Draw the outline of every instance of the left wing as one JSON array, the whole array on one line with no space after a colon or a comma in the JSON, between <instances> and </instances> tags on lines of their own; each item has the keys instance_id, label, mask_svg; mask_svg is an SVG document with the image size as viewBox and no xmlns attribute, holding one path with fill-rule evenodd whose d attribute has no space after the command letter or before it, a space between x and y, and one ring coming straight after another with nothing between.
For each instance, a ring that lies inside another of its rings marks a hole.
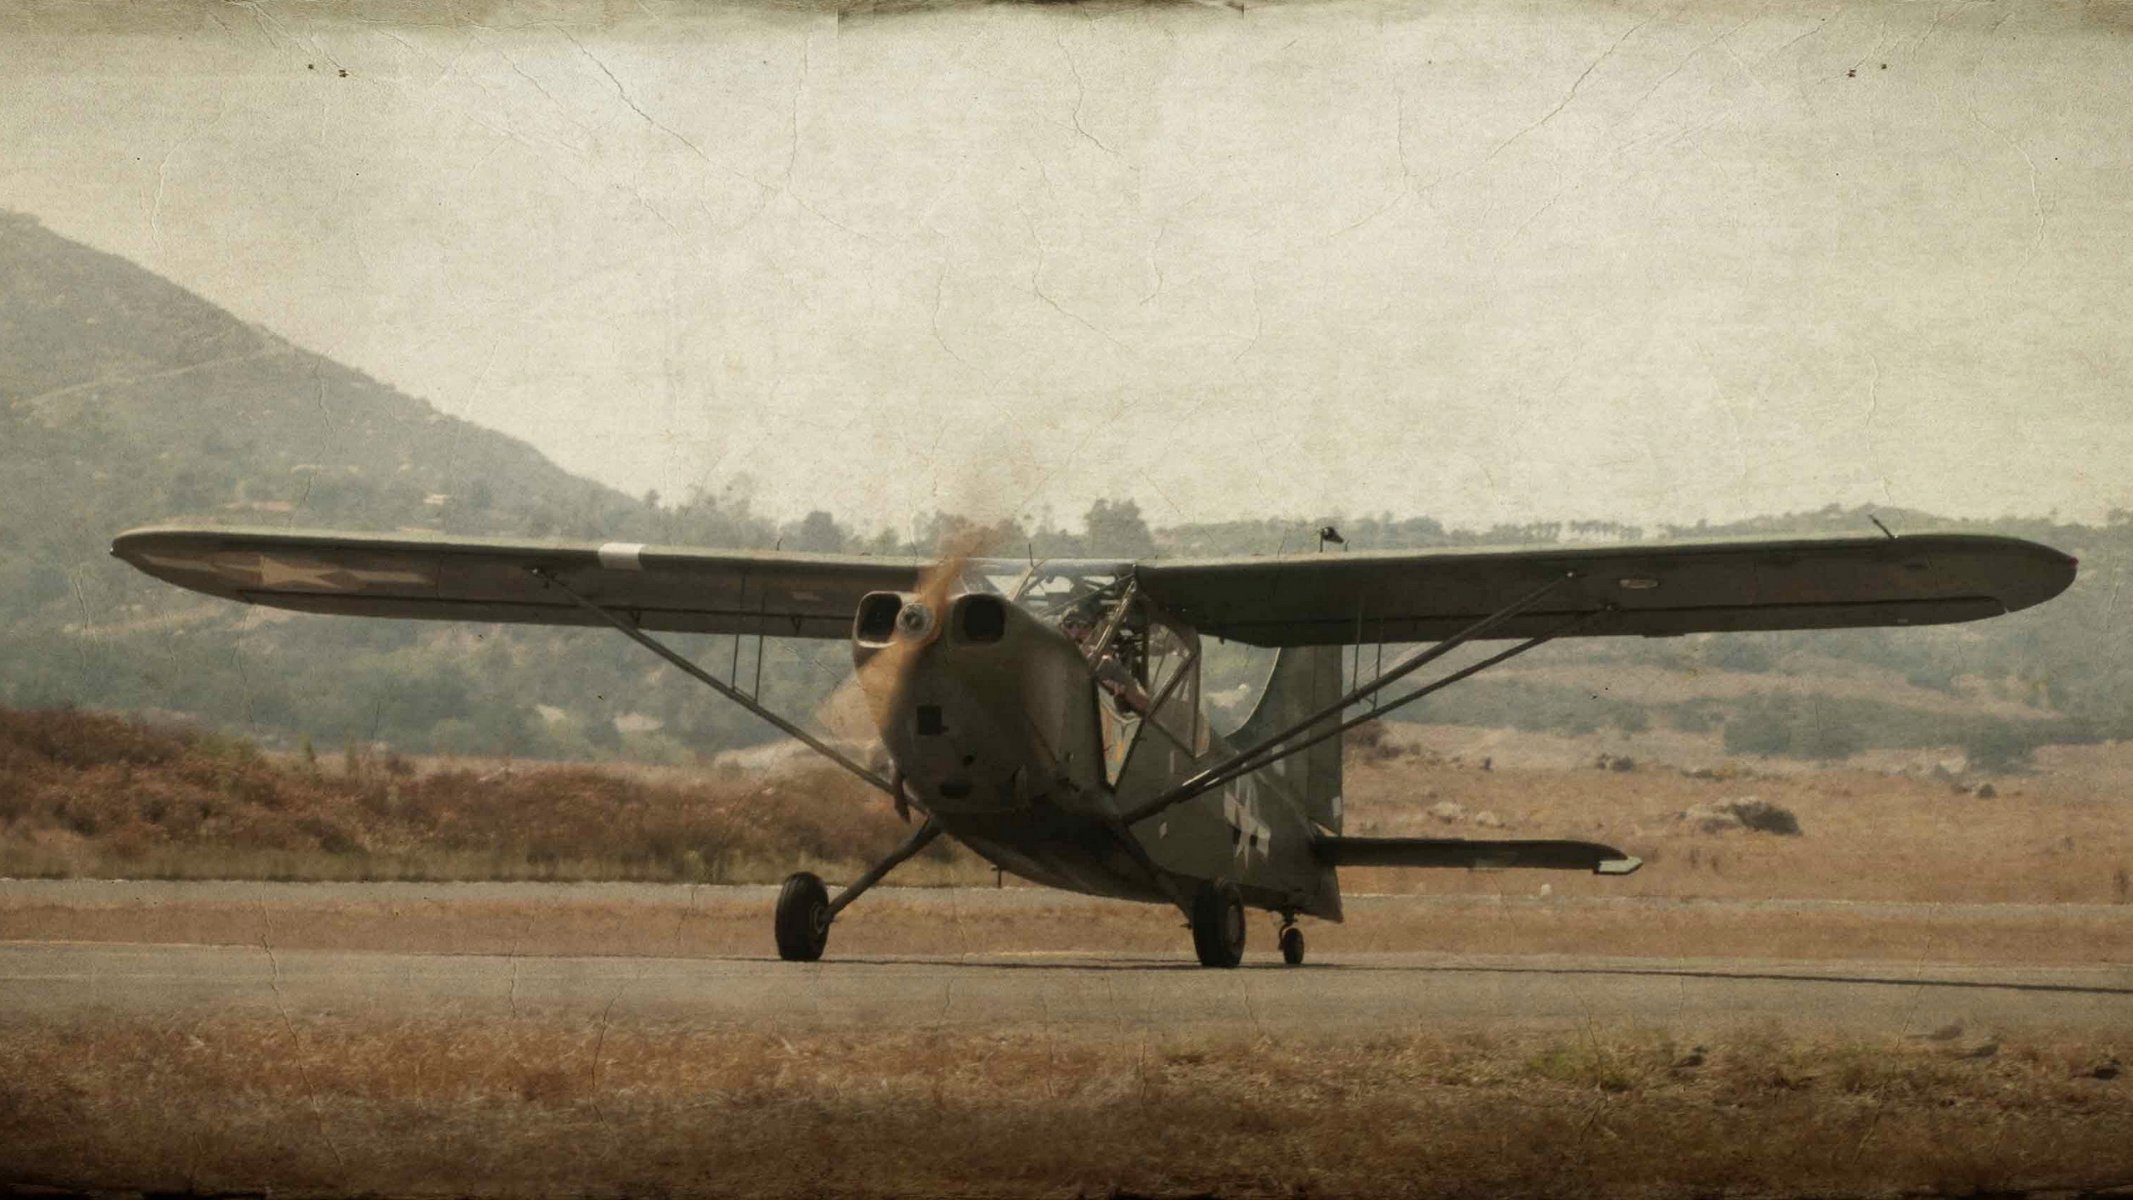
<instances>
[{"instance_id":1,"label":"left wing","mask_svg":"<svg viewBox=\"0 0 2133 1200\"><path fill-rule=\"evenodd\" d=\"M1668 636L1683 633L1938 624L1995 616L2042 602L2063 590L2074 580L2076 560L2044 545L1995 535L1929 535L1485 550L1327 553L1279 557L1142 563L1135 570L1141 590L1204 634L1265 646L1410 642L1445 638L1549 583L1573 576L1531 609L1492 629L1490 638L1524 638L1546 633L1580 614L1615 605L1616 613L1581 629L1582 634Z\"/></svg>"},{"instance_id":2,"label":"left wing","mask_svg":"<svg viewBox=\"0 0 2133 1200\"><path fill-rule=\"evenodd\" d=\"M534 573L545 572L587 598L651 630L807 638L848 638L859 600L870 591L914 588L921 564L915 559L766 552L707 551L636 544L455 538L418 534L381 535L207 527L168 527L129 531L113 540L113 555L166 582L227 599L307 612L363 616L596 626L604 623Z\"/></svg>"}]
</instances>

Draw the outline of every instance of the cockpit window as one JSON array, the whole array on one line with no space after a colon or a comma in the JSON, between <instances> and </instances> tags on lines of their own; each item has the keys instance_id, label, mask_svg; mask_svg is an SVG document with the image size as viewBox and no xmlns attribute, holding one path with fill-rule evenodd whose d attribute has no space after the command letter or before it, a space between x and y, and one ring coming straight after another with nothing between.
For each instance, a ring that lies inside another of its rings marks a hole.
<instances>
[{"instance_id":1,"label":"cockpit window","mask_svg":"<svg viewBox=\"0 0 2133 1200\"><path fill-rule=\"evenodd\" d=\"M1076 612L1087 614L1112 602L1125 590L1130 564L1096 560L1033 560L989 559L974 561L966 575L974 587L982 580L983 586L1055 626Z\"/></svg>"},{"instance_id":2,"label":"cockpit window","mask_svg":"<svg viewBox=\"0 0 2133 1200\"><path fill-rule=\"evenodd\" d=\"M1135 746L1151 740L1145 735L1152 730L1172 749L1195 761L1207 752L1210 734L1199 708L1198 640L1190 630L1173 622L1125 580L1068 593L1052 606L1060 630L1083 652L1095 679L1108 781L1116 785Z\"/></svg>"}]
</instances>

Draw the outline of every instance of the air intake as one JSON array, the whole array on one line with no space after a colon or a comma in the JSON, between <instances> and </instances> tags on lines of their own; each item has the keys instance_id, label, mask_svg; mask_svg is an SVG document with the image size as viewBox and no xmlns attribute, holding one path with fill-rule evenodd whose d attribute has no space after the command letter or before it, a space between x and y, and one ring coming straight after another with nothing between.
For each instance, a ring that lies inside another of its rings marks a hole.
<instances>
[{"instance_id":1,"label":"air intake","mask_svg":"<svg viewBox=\"0 0 2133 1200\"><path fill-rule=\"evenodd\" d=\"M904 599L900 594L891 592L875 592L864 597L860 603L855 621L854 636L857 642L868 645L885 646L893 640L898 616L904 606Z\"/></svg>"},{"instance_id":2,"label":"air intake","mask_svg":"<svg viewBox=\"0 0 2133 1200\"><path fill-rule=\"evenodd\" d=\"M955 627L960 641L974 643L990 643L1000 641L1006 629L1007 616L1005 603L998 597L987 595L969 595L959 600L955 614Z\"/></svg>"}]
</instances>

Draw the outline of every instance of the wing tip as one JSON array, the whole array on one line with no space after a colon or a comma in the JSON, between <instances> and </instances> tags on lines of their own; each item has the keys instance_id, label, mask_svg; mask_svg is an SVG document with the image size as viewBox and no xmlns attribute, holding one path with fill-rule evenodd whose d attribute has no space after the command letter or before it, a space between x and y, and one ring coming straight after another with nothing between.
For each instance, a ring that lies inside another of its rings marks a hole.
<instances>
[{"instance_id":1,"label":"wing tip","mask_svg":"<svg viewBox=\"0 0 2133 1200\"><path fill-rule=\"evenodd\" d=\"M2079 558L2043 543L2021 539L2008 539L2032 565L2021 577L2004 602L2007 613L2039 605L2058 596L2071 587L2079 576Z\"/></svg>"},{"instance_id":2,"label":"wing tip","mask_svg":"<svg viewBox=\"0 0 2133 1200\"><path fill-rule=\"evenodd\" d=\"M127 557L128 551L164 532L162 528L153 526L130 528L113 535L110 545L110 554L122 558Z\"/></svg>"},{"instance_id":3,"label":"wing tip","mask_svg":"<svg viewBox=\"0 0 2133 1200\"><path fill-rule=\"evenodd\" d=\"M158 545L191 539L249 532L257 532L237 528L206 525L154 524L127 529L114 535L109 549L114 556L130 559L131 555L145 549L151 549Z\"/></svg>"}]
</instances>

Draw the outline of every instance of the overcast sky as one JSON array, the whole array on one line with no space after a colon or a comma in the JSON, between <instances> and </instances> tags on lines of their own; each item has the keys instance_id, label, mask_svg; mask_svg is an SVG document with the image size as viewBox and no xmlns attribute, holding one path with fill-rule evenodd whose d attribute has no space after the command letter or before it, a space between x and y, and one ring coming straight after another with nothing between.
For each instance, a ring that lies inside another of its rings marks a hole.
<instances>
[{"instance_id":1,"label":"overcast sky","mask_svg":"<svg viewBox=\"0 0 2133 1200\"><path fill-rule=\"evenodd\" d=\"M1132 496L1156 522L1389 511L1471 525L1549 517L1691 522L1842 503L2091 517L2132 502L2133 6L1972 2L1579 3L989 4L840 16L832 8L644 2L612 6L34 5L0 10L0 205L147 266L254 321L631 492L750 487L760 509L896 525L933 506L1074 519L1094 496Z\"/></svg>"}]
</instances>

